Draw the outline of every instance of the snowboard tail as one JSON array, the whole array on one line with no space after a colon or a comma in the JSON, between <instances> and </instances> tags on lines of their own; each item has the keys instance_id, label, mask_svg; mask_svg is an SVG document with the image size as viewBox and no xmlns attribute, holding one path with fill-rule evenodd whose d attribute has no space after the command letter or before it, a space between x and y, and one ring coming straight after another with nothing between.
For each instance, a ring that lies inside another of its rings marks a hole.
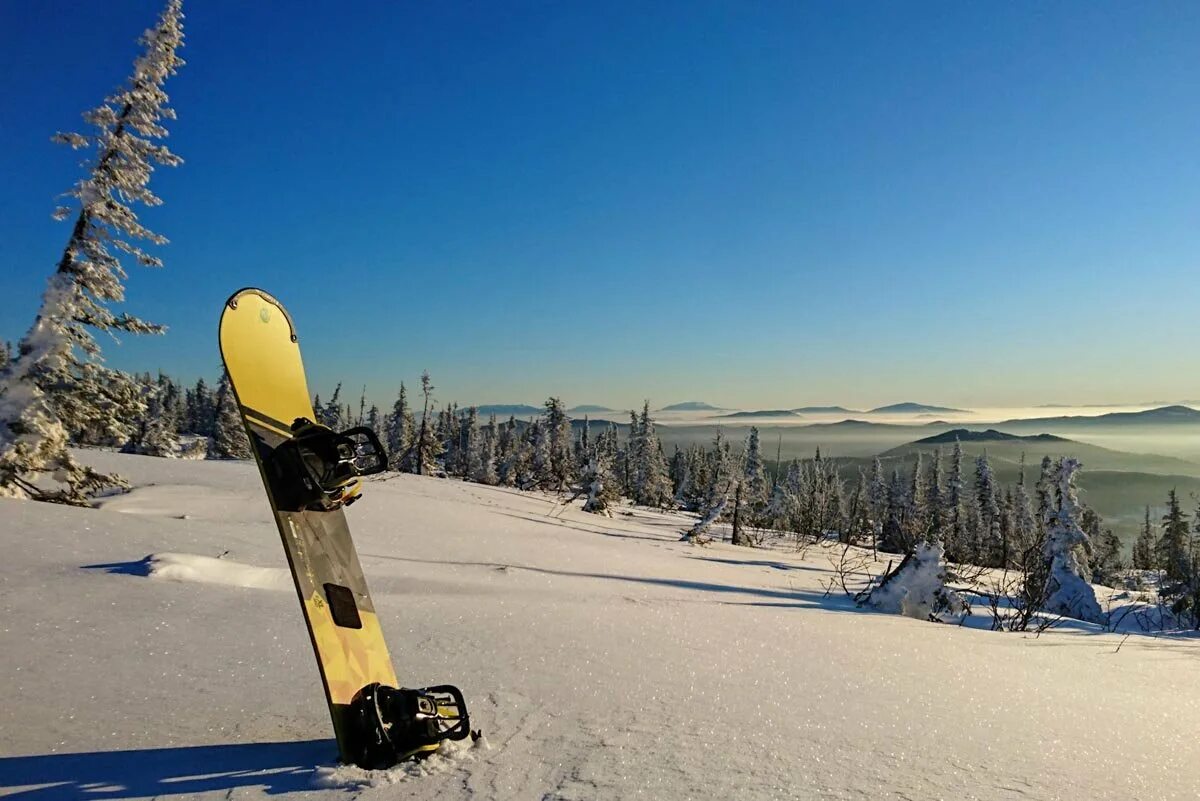
<instances>
[{"instance_id":1,"label":"snowboard tail","mask_svg":"<svg viewBox=\"0 0 1200 801\"><path fill-rule=\"evenodd\" d=\"M237 292L227 301L220 323L221 351L278 527L318 665L341 756L347 762L361 762L364 742L375 735L362 729L362 693L376 686L393 687L397 680L339 498L320 493L320 503L299 502L292 482L305 480L286 467L302 443L316 441L297 432L330 431L315 424L296 333L291 318L278 301L263 290L249 288ZM441 739L458 739L467 734L449 726L440 726L440 721L467 721L466 710L433 702L433 726L395 754L395 760L436 750ZM316 433L322 444L342 435ZM426 727L430 716L415 715ZM389 724L385 727L395 736L400 732Z\"/></svg>"}]
</instances>

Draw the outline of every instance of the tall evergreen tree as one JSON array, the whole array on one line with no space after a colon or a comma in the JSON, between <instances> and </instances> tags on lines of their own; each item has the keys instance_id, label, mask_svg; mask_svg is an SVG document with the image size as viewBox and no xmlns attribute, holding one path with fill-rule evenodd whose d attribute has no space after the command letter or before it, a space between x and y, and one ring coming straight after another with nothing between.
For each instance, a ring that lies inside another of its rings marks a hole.
<instances>
[{"instance_id":1,"label":"tall evergreen tree","mask_svg":"<svg viewBox=\"0 0 1200 801\"><path fill-rule=\"evenodd\" d=\"M545 436L545 446L548 452L546 483L545 487L554 491L564 491L573 480L574 472L570 434L570 420L567 415L565 405L560 398L550 397L545 401L543 415L543 428Z\"/></svg>"},{"instance_id":2,"label":"tall evergreen tree","mask_svg":"<svg viewBox=\"0 0 1200 801\"><path fill-rule=\"evenodd\" d=\"M1162 534L1157 547L1157 560L1159 567L1165 571L1166 578L1170 581L1183 581L1191 577L1191 546L1188 516L1183 512L1175 488L1168 492L1167 512L1162 517Z\"/></svg>"},{"instance_id":3,"label":"tall evergreen tree","mask_svg":"<svg viewBox=\"0 0 1200 801\"><path fill-rule=\"evenodd\" d=\"M947 482L945 519L948 527L948 535L946 545L946 559L955 562L967 562L971 555L970 538L965 511L963 459L963 452L960 441L956 440L952 454L951 469Z\"/></svg>"},{"instance_id":4,"label":"tall evergreen tree","mask_svg":"<svg viewBox=\"0 0 1200 801\"><path fill-rule=\"evenodd\" d=\"M162 333L163 327L109 307L124 300L125 269L120 253L141 265L158 268L163 262L138 247L141 239L160 246L167 240L141 225L131 204L159 205L161 201L148 188L153 165L176 166L181 160L159 141L168 134L161 122L175 117L161 86L184 62L175 54L183 40L181 0L169 0L156 25L139 39L145 50L135 62L128 84L83 117L93 129L91 134L63 133L54 139L75 149L94 148L87 175L66 194L78 201L74 224L54 275L50 278L35 322L18 347L18 353L0 374L0 495L82 505L103 488L125 486L123 480L77 463L67 448L69 432L112 427L129 408L115 404L112 389L132 396L132 382L127 375L103 366L99 344L92 332ZM56 210L56 219L66 219L74 210L63 205Z\"/></svg>"},{"instance_id":5,"label":"tall evergreen tree","mask_svg":"<svg viewBox=\"0 0 1200 801\"><path fill-rule=\"evenodd\" d=\"M649 404L646 400L640 418L631 411L632 423L627 458L630 462L631 480L631 495L635 503L647 506L664 506L671 500L671 487L667 463L649 411Z\"/></svg>"},{"instance_id":6,"label":"tall evergreen tree","mask_svg":"<svg viewBox=\"0 0 1200 801\"><path fill-rule=\"evenodd\" d=\"M1102 615L1094 590L1084 577L1084 571L1077 554L1080 548L1087 549L1091 543L1079 523L1081 512L1075 492L1074 476L1080 466L1077 460L1069 458L1060 461L1055 472L1055 493L1058 508L1052 515L1044 547L1044 559L1047 566L1046 599L1042 606L1047 612L1099 623Z\"/></svg>"},{"instance_id":7,"label":"tall evergreen tree","mask_svg":"<svg viewBox=\"0 0 1200 801\"><path fill-rule=\"evenodd\" d=\"M440 444L434 436L430 419L430 406L434 389L428 371L423 371L421 379L423 400L423 407L421 419L415 434L414 444L408 451L408 456L405 470L421 475L429 475L435 470L437 457L440 453Z\"/></svg>"},{"instance_id":8,"label":"tall evergreen tree","mask_svg":"<svg viewBox=\"0 0 1200 801\"><path fill-rule=\"evenodd\" d=\"M752 426L746 440L745 451L745 462L743 481L742 503L747 513L751 525L762 525L766 505L768 498L768 488L761 450L759 430L756 426Z\"/></svg>"},{"instance_id":9,"label":"tall evergreen tree","mask_svg":"<svg viewBox=\"0 0 1200 801\"><path fill-rule=\"evenodd\" d=\"M868 502L873 532L873 542L877 545L881 542L883 535L883 528L887 516L888 502L888 487L880 459L875 457L872 467L871 477L868 489Z\"/></svg>"},{"instance_id":10,"label":"tall evergreen tree","mask_svg":"<svg viewBox=\"0 0 1200 801\"><path fill-rule=\"evenodd\" d=\"M587 498L583 507L584 511L599 514L611 515L611 508L619 498L613 469L618 450L616 439L616 428L611 426L600 434L588 455L586 468L583 474L583 481L587 491Z\"/></svg>"},{"instance_id":11,"label":"tall evergreen tree","mask_svg":"<svg viewBox=\"0 0 1200 801\"><path fill-rule=\"evenodd\" d=\"M1154 569L1156 562L1155 554L1156 548L1156 540L1151 521L1150 507L1146 505L1143 526L1132 548L1132 566L1139 570L1149 570Z\"/></svg>"},{"instance_id":12,"label":"tall evergreen tree","mask_svg":"<svg viewBox=\"0 0 1200 801\"><path fill-rule=\"evenodd\" d=\"M248 459L252 457L251 446L246 433L232 388L227 374L223 374L217 390L217 411L213 437L214 453L217 457L235 459Z\"/></svg>"},{"instance_id":13,"label":"tall evergreen tree","mask_svg":"<svg viewBox=\"0 0 1200 801\"><path fill-rule=\"evenodd\" d=\"M1018 554L1022 555L1035 545L1037 537L1037 525L1030 503L1030 499L1026 485L1026 476L1025 457L1023 453L1021 457L1017 484L1014 492L1013 505L1013 550Z\"/></svg>"},{"instance_id":14,"label":"tall evergreen tree","mask_svg":"<svg viewBox=\"0 0 1200 801\"><path fill-rule=\"evenodd\" d=\"M879 550L890 553L907 553L911 545L905 530L910 502L905 484L897 467L893 472L888 486L887 507Z\"/></svg>"},{"instance_id":15,"label":"tall evergreen tree","mask_svg":"<svg viewBox=\"0 0 1200 801\"><path fill-rule=\"evenodd\" d=\"M979 564L991 567L1004 566L1008 561L1007 544L1001 536L1000 511L998 500L998 490L986 450L976 459L975 482L975 495L979 510L980 528L978 536L979 548L973 561Z\"/></svg>"},{"instance_id":16,"label":"tall evergreen tree","mask_svg":"<svg viewBox=\"0 0 1200 801\"><path fill-rule=\"evenodd\" d=\"M405 384L401 382L398 396L386 421L386 445L389 456L389 466L394 470L399 470L406 461L408 454L413 442L413 434L415 426L413 416L408 404Z\"/></svg>"},{"instance_id":17,"label":"tall evergreen tree","mask_svg":"<svg viewBox=\"0 0 1200 801\"><path fill-rule=\"evenodd\" d=\"M314 410L318 417L317 422L331 429L338 431L348 428L348 422L344 417L344 412L340 397L342 384L340 381L336 386L333 394L329 401L323 407L314 403Z\"/></svg>"}]
</instances>

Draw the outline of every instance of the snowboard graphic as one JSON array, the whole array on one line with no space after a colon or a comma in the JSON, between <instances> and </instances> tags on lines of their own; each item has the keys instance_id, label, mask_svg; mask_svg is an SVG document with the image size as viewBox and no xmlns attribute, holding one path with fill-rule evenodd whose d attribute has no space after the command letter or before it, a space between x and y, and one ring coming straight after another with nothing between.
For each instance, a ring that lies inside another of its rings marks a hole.
<instances>
[{"instance_id":1,"label":"snowboard graphic","mask_svg":"<svg viewBox=\"0 0 1200 801\"><path fill-rule=\"evenodd\" d=\"M279 301L259 289L243 289L228 299L220 321L220 349L267 490L315 652L342 759L355 762L356 747L349 706L361 689L375 683L396 686L397 680L342 508L291 508L299 504L284 502L291 489L273 467L279 449L293 439L296 419L315 420L294 325Z\"/></svg>"}]
</instances>

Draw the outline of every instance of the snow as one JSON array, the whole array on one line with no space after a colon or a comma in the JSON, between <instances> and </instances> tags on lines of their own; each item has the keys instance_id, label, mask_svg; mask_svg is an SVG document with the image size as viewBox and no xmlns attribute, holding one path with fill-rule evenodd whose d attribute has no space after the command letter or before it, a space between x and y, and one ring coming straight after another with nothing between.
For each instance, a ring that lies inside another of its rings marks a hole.
<instances>
[{"instance_id":1,"label":"snow","mask_svg":"<svg viewBox=\"0 0 1200 801\"><path fill-rule=\"evenodd\" d=\"M398 673L410 685L452 682L462 687L486 745L460 743L428 761L374 774L338 765L318 675L294 594L230 581L167 581L148 573L145 554L156 554L160 564L229 578L242 570L282 570L284 558L254 465L240 462L200 462L86 451L75 455L90 466L122 473L136 488L94 510L0 499L0 687L0 798L288 798L713 799L1195 799L1200 785L1200 697L1195 690L1196 640L1178 636L1123 638L1082 622L1031 636L936 624L859 608L839 591L826 595L835 549L812 547L805 553L679 543L689 517L622 507L609 519L563 507L548 496L454 481L392 473L367 483L363 499L347 511Z\"/></svg>"},{"instance_id":2,"label":"snow","mask_svg":"<svg viewBox=\"0 0 1200 801\"><path fill-rule=\"evenodd\" d=\"M943 548L940 544L919 543L910 558L905 559L885 581L871 592L868 603L883 612L903 615L920 620L932 620L945 623L958 623L964 618L965 603L958 594L946 588L946 574L942 564Z\"/></svg>"}]
</instances>

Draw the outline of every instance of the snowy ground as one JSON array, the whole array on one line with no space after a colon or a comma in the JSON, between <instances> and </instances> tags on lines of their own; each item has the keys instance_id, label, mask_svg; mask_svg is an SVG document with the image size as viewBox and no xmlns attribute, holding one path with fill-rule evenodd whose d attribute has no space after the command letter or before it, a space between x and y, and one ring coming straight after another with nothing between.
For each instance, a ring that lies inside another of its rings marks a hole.
<instances>
[{"instance_id":1,"label":"snowy ground","mask_svg":"<svg viewBox=\"0 0 1200 801\"><path fill-rule=\"evenodd\" d=\"M373 482L349 515L398 673L410 685L451 682L462 687L487 743L375 775L337 766L317 672L256 471L250 464L174 461L91 452L84 459L118 467L138 488L95 511L0 500L0 798L259 797L264 796L562 799L810 798L847 799L1194 799L1200 796L1200 643L1181 638L1120 637L1079 628L1050 631L1037 638L940 625L857 610L842 598L823 598L829 553L816 547L803 556L715 545L700 549L676 542L683 519L645 511L606 520L556 506L545 497L451 481L404 476Z\"/></svg>"}]
</instances>

